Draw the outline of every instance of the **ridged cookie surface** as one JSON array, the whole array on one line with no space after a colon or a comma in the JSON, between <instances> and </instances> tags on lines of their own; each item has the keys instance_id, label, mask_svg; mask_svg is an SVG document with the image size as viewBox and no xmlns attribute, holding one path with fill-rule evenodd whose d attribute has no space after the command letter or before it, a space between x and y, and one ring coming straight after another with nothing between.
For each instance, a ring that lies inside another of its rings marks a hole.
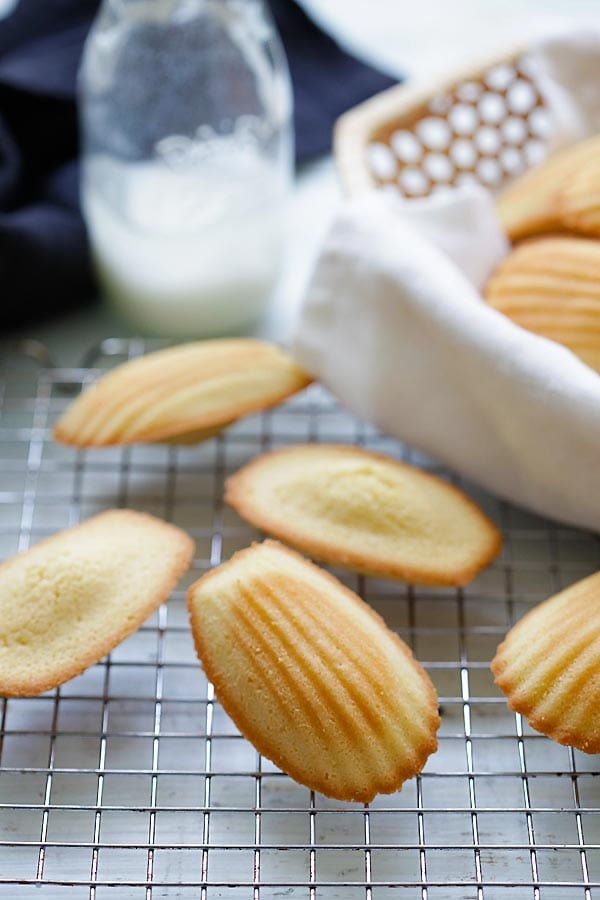
<instances>
[{"instance_id":1,"label":"ridged cookie surface","mask_svg":"<svg viewBox=\"0 0 600 900\"><path fill-rule=\"evenodd\" d=\"M574 584L533 609L513 627L498 649L492 665L496 683L507 697L509 707L525 716L532 727L561 744L573 746L587 753L600 753L600 572Z\"/></svg>"},{"instance_id":2,"label":"ridged cookie surface","mask_svg":"<svg viewBox=\"0 0 600 900\"><path fill-rule=\"evenodd\" d=\"M274 345L251 339L231 339L190 343L155 352L120 365L100 379L71 404L55 427L54 436L60 442L80 447L165 441L188 443L210 437L239 417L271 407L309 384L311 380L286 354Z\"/></svg>"},{"instance_id":3,"label":"ridged cookie surface","mask_svg":"<svg viewBox=\"0 0 600 900\"><path fill-rule=\"evenodd\" d=\"M557 214L562 225L569 230L594 237L600 237L600 144L598 146L596 159L588 162L566 178L562 188L558 193L556 201Z\"/></svg>"},{"instance_id":4,"label":"ridged cookie surface","mask_svg":"<svg viewBox=\"0 0 600 900\"><path fill-rule=\"evenodd\" d=\"M576 237L559 237L555 236L527 241L515 248L497 269L486 287L485 296L488 303L506 315L521 327L565 345L591 367L600 372L600 242Z\"/></svg>"},{"instance_id":5,"label":"ridged cookie surface","mask_svg":"<svg viewBox=\"0 0 600 900\"><path fill-rule=\"evenodd\" d=\"M368 802L378 793L391 793L420 771L437 746L436 732L439 725L437 698L432 684L405 644L387 628L379 616L335 578L274 541L266 541L235 554L231 560L204 576L189 589L188 600L193 634L199 658L209 679L214 683L218 699L243 734L264 755L301 784L335 798Z\"/></svg>"},{"instance_id":6,"label":"ridged cookie surface","mask_svg":"<svg viewBox=\"0 0 600 900\"><path fill-rule=\"evenodd\" d=\"M562 205L558 197L571 176L583 170L596 171L600 157L600 137L596 136L588 140L576 144L552 155L547 161L525 173L500 194L497 204L498 214L505 230L509 237L514 240L546 232L568 228L562 217Z\"/></svg>"},{"instance_id":7,"label":"ridged cookie surface","mask_svg":"<svg viewBox=\"0 0 600 900\"><path fill-rule=\"evenodd\" d=\"M365 573L425 584L452 585L466 584L496 555L501 546L501 537L493 523L460 491L432 475L383 455L346 445L307 444L263 454L226 481L226 500L241 516L268 533L323 561Z\"/></svg>"},{"instance_id":8,"label":"ridged cookie surface","mask_svg":"<svg viewBox=\"0 0 600 900\"><path fill-rule=\"evenodd\" d=\"M0 565L0 696L33 696L53 688L82 673L138 628L163 602L191 562L194 546L188 534L152 516L127 510L112 510L96 516L77 526L59 533Z\"/></svg>"}]
</instances>

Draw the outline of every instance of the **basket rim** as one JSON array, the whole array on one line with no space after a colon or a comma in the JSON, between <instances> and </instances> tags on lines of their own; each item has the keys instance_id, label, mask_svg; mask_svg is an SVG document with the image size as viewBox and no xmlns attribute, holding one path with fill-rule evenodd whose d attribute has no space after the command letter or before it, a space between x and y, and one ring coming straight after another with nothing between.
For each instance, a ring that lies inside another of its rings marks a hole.
<instances>
[{"instance_id":1,"label":"basket rim","mask_svg":"<svg viewBox=\"0 0 600 900\"><path fill-rule=\"evenodd\" d=\"M401 125L402 120L422 109L435 95L450 91L463 82L478 79L495 66L512 63L529 49L527 45L513 45L494 54L471 60L467 65L427 78L394 85L375 95L344 113L335 122L333 133L333 155L336 169L344 192L350 195L377 187L377 182L365 163L365 150L374 131L386 125L393 117Z\"/></svg>"}]
</instances>

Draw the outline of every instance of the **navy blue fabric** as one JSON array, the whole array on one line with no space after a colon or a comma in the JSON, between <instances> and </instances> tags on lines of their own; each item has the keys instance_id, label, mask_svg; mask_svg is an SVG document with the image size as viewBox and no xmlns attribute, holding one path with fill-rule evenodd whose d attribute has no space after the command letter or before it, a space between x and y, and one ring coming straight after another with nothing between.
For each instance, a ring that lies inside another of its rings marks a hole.
<instances>
[{"instance_id":1,"label":"navy blue fabric","mask_svg":"<svg viewBox=\"0 0 600 900\"><path fill-rule=\"evenodd\" d=\"M76 74L85 37L98 6L98 0L21 0L12 14L0 22L0 276L1 280L0 325L1 331L92 301L96 294L83 220L78 203L77 124L75 101ZM342 112L393 83L391 79L347 54L306 15L293 0L271 0L271 7L286 49L294 88L297 160L301 162L330 150L332 125Z\"/></svg>"}]
</instances>

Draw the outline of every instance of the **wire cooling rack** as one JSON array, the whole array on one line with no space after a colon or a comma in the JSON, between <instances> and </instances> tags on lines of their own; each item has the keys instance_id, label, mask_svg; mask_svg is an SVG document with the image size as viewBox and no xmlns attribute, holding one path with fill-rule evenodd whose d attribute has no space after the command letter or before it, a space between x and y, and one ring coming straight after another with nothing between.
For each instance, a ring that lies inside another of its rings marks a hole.
<instances>
[{"instance_id":1,"label":"wire cooling rack","mask_svg":"<svg viewBox=\"0 0 600 900\"><path fill-rule=\"evenodd\" d=\"M600 788L596 759L557 745L529 729L525 721L508 710L490 675L489 661L508 627L536 602L599 567L599 543L592 535L556 526L466 487L502 528L506 541L503 556L463 590L420 588L335 572L361 593L410 644L436 684L443 712L439 748L422 773L395 795L381 796L368 806L332 801L295 784L254 751L222 711L196 660L187 623L184 589L203 572L258 536L222 503L224 477L266 448L309 440L356 442L439 471L433 464L343 413L327 393L315 386L272 412L243 420L218 438L192 448L147 446L75 452L52 443L49 428L71 398L106 366L146 351L144 342L110 340L88 359L95 368L57 369L5 349L1 355L0 460L0 558L110 506L128 506L159 515L188 530L198 544L193 570L157 614L102 662L59 689L34 699L0 700L0 898L118 899L147 898L359 900L573 900L600 897Z\"/></svg>"}]
</instances>

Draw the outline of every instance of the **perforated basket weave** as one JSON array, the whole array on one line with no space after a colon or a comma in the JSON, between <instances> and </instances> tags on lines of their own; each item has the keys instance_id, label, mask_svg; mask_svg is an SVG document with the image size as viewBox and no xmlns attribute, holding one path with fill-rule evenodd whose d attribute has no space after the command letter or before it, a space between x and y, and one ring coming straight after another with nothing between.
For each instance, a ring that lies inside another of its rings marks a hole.
<instances>
[{"instance_id":1,"label":"perforated basket weave","mask_svg":"<svg viewBox=\"0 0 600 900\"><path fill-rule=\"evenodd\" d=\"M495 190L529 167L542 161L549 154L550 118L533 76L526 51L517 51L452 74L448 78L424 85L401 85L385 91L347 113L338 120L334 141L336 163L344 188L352 194L371 186L396 191L407 197L425 196L436 190L474 181Z\"/></svg>"}]
</instances>

